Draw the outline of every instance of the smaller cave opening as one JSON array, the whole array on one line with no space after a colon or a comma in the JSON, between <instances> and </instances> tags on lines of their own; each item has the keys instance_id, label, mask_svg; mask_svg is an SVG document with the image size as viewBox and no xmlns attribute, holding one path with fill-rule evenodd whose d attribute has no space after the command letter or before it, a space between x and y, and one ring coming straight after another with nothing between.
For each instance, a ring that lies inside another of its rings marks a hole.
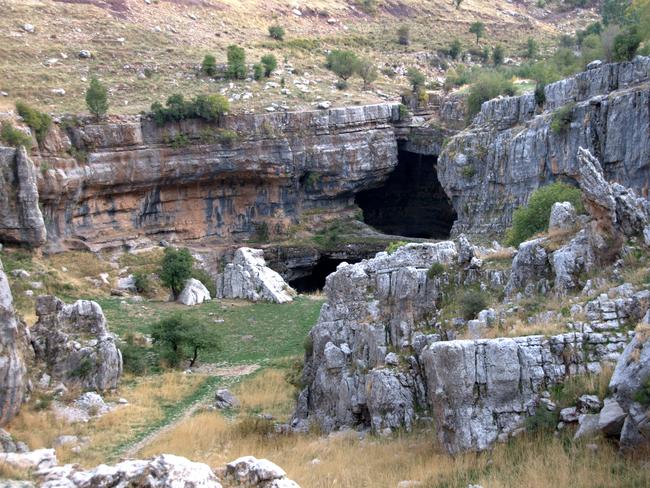
<instances>
[{"instance_id":1,"label":"smaller cave opening","mask_svg":"<svg viewBox=\"0 0 650 488\"><path fill-rule=\"evenodd\" d=\"M323 289L328 275L336 271L337 266L344 262L353 264L359 261L357 260L336 259L323 256L319 258L315 266L309 270L307 274L289 281L290 286L300 293L310 293L319 291Z\"/></svg>"},{"instance_id":2,"label":"smaller cave opening","mask_svg":"<svg viewBox=\"0 0 650 488\"><path fill-rule=\"evenodd\" d=\"M447 239L450 235L451 229L457 217L456 213L438 178L437 171L437 157L418 154L402 150L398 150L398 164L382 186L360 192L355 197L355 202L363 211L365 223L386 234L414 238L437 239Z\"/></svg>"}]
</instances>

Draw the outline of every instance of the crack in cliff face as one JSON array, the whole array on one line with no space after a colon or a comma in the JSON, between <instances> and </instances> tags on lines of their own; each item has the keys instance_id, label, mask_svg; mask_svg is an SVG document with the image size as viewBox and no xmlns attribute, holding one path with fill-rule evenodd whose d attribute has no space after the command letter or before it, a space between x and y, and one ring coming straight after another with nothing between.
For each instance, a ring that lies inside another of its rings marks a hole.
<instances>
[{"instance_id":1,"label":"crack in cliff face","mask_svg":"<svg viewBox=\"0 0 650 488\"><path fill-rule=\"evenodd\" d=\"M422 155L400 150L398 154L398 165L381 187L359 192L355 197L355 201L363 210L365 222L383 232L389 234L415 238L448 238L452 227L456 219L456 213L438 179L436 167L437 157Z\"/></svg>"}]
</instances>

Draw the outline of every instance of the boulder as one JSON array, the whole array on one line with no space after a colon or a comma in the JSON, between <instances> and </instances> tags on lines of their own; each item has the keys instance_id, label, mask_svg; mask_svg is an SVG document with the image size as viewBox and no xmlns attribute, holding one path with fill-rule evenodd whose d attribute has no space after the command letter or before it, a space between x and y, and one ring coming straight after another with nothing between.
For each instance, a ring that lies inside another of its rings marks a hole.
<instances>
[{"instance_id":1,"label":"boulder","mask_svg":"<svg viewBox=\"0 0 650 488\"><path fill-rule=\"evenodd\" d=\"M177 300L178 302L188 306L192 306L203 303L205 301L209 301L211 298L209 291L198 279L191 278L186 281L185 287L179 295Z\"/></svg>"},{"instance_id":2,"label":"boulder","mask_svg":"<svg viewBox=\"0 0 650 488\"><path fill-rule=\"evenodd\" d=\"M579 426L574 436L574 441L582 438L590 438L598 435L599 431L599 416L596 414L584 414L579 417Z\"/></svg>"},{"instance_id":3,"label":"boulder","mask_svg":"<svg viewBox=\"0 0 650 488\"><path fill-rule=\"evenodd\" d=\"M506 294L510 296L514 295L518 290L523 290L526 295L531 295L537 293L544 293L550 288L549 281L551 270L548 253L543 245L545 241L543 238L539 238L521 243L515 256L512 263L512 271L506 287Z\"/></svg>"},{"instance_id":4,"label":"boulder","mask_svg":"<svg viewBox=\"0 0 650 488\"><path fill-rule=\"evenodd\" d=\"M593 270L596 262L589 238L586 231L582 230L568 243L551 254L550 259L551 267L554 274L554 292L560 295L565 295L569 292L583 287L585 283L581 282L581 277Z\"/></svg>"},{"instance_id":5,"label":"boulder","mask_svg":"<svg viewBox=\"0 0 650 488\"><path fill-rule=\"evenodd\" d=\"M38 471L50 468L57 465L57 461L56 454L54 449L36 449L38 450L20 453L0 453L0 465L7 465L15 469L23 471Z\"/></svg>"},{"instance_id":6,"label":"boulder","mask_svg":"<svg viewBox=\"0 0 650 488\"><path fill-rule=\"evenodd\" d=\"M277 303L284 303L291 302L296 293L283 279L278 273L266 266L262 250L243 247L236 250L233 262L226 265L224 272L219 274L217 278L217 296L221 298L241 298L256 301L269 301Z\"/></svg>"},{"instance_id":7,"label":"boulder","mask_svg":"<svg viewBox=\"0 0 650 488\"><path fill-rule=\"evenodd\" d=\"M221 488L221 485L210 467L205 464L192 462L183 457L167 454L163 454L149 460L127 460L112 466L100 465L93 469L85 470L78 465L71 464L39 470L40 488L63 488L116 487L161 488L189 487L194 488Z\"/></svg>"},{"instance_id":8,"label":"boulder","mask_svg":"<svg viewBox=\"0 0 650 488\"><path fill-rule=\"evenodd\" d=\"M605 400L604 405L599 415L598 422L598 427L605 435L618 437L622 429L626 414L616 400L609 398Z\"/></svg>"},{"instance_id":9,"label":"boulder","mask_svg":"<svg viewBox=\"0 0 650 488\"><path fill-rule=\"evenodd\" d=\"M299 488L299 485L288 479L285 471L280 467L274 463L266 459L258 459L252 456L243 456L231 462L226 465L226 477L238 485L263 488Z\"/></svg>"},{"instance_id":10,"label":"boulder","mask_svg":"<svg viewBox=\"0 0 650 488\"><path fill-rule=\"evenodd\" d=\"M25 350L25 339L27 332L25 325L16 316L13 306L13 299L7 277L4 272L2 263L0 260L0 425L4 425L17 414L24 400L27 382L24 354Z\"/></svg>"},{"instance_id":11,"label":"boulder","mask_svg":"<svg viewBox=\"0 0 650 488\"><path fill-rule=\"evenodd\" d=\"M227 389L218 389L215 394L214 404L215 408L219 409L234 408L238 407L240 403L238 399Z\"/></svg>"},{"instance_id":12,"label":"boulder","mask_svg":"<svg viewBox=\"0 0 650 488\"><path fill-rule=\"evenodd\" d=\"M569 231L576 227L576 210L570 202L557 202L552 205L548 229L551 231L556 230L565 231Z\"/></svg>"},{"instance_id":13,"label":"boulder","mask_svg":"<svg viewBox=\"0 0 650 488\"><path fill-rule=\"evenodd\" d=\"M31 328L32 344L37 362L43 365L45 370L54 380L69 384L80 384L83 388L101 390L116 388L122 372L122 356L117 346L115 336L109 332L105 317L100 306L94 301L79 300L72 304L67 305L55 296L39 296L36 305L37 323Z\"/></svg>"}]
</instances>

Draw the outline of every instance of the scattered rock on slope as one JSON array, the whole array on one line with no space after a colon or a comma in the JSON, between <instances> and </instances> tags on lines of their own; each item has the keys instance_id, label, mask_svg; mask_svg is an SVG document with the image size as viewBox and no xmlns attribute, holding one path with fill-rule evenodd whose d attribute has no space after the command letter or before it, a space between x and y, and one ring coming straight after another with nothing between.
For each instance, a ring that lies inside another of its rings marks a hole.
<instances>
[{"instance_id":1,"label":"scattered rock on slope","mask_svg":"<svg viewBox=\"0 0 650 488\"><path fill-rule=\"evenodd\" d=\"M178 302L188 306L193 306L211 300L210 292L199 280L192 278L187 280L184 288L178 297Z\"/></svg>"},{"instance_id":2,"label":"scattered rock on slope","mask_svg":"<svg viewBox=\"0 0 650 488\"><path fill-rule=\"evenodd\" d=\"M279 303L291 302L296 293L283 279L278 273L266 266L262 250L243 247L236 250L233 262L226 265L225 269L217 278L217 296L221 298L241 298L256 301L264 300Z\"/></svg>"},{"instance_id":3,"label":"scattered rock on slope","mask_svg":"<svg viewBox=\"0 0 650 488\"><path fill-rule=\"evenodd\" d=\"M31 329L33 346L37 361L44 363L46 372L55 380L67 383L79 383L84 388L101 390L116 388L122 372L122 356L116 344L115 336L109 332L105 317L100 306L94 301L79 300L72 304L67 305L55 296L39 296L36 305L37 322Z\"/></svg>"}]
</instances>

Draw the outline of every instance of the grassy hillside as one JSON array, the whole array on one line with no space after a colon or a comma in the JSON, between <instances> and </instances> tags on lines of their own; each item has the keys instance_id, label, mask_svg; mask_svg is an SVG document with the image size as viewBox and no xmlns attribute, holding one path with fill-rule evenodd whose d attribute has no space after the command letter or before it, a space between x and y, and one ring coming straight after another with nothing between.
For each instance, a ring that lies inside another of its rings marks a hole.
<instances>
[{"instance_id":1,"label":"grassy hillside","mask_svg":"<svg viewBox=\"0 0 650 488\"><path fill-rule=\"evenodd\" d=\"M15 100L25 100L52 112L85 111L84 92L91 76L98 76L109 88L112 114L136 113L176 91L188 95L221 91L233 100L233 110L262 110L273 103L293 109L309 108L322 99L341 104L365 103L397 98L407 83L403 74L408 66L419 66L432 81L445 75L444 66L431 62L431 55L458 38L466 49L477 47L475 39L468 31L470 24L478 19L485 24L486 34L479 48L501 44L506 48L506 56L515 57L522 53L529 37L536 37L543 49L564 32L571 32L597 17L593 10L561 12L556 2L540 9L535 1L518 2L465 0L457 10L451 0L378 0L373 2L332 0L305 2L291 1L217 0L3 0L0 22L0 90L8 95L0 97L0 111L12 110ZM280 62L271 80L279 85L267 86L264 82L215 80L197 75L204 54L213 54L219 63L225 63L227 46L234 43L245 47L249 64L257 62L262 54L273 53ZM328 50L349 48L377 63L381 74L371 90L364 91L360 80L354 79L346 92L334 89L336 77L322 66ZM282 25L286 31L285 41L275 41L267 34L270 25ZM411 43L405 46L397 43L397 29L403 25L409 26ZM81 49L93 53L90 59L79 58ZM24 30L25 23L34 25L34 32ZM289 92L283 94L280 85L283 79ZM364 4L375 4L374 11L362 8ZM300 82L308 89L301 91L295 82ZM64 96L51 90L65 89Z\"/></svg>"}]
</instances>

